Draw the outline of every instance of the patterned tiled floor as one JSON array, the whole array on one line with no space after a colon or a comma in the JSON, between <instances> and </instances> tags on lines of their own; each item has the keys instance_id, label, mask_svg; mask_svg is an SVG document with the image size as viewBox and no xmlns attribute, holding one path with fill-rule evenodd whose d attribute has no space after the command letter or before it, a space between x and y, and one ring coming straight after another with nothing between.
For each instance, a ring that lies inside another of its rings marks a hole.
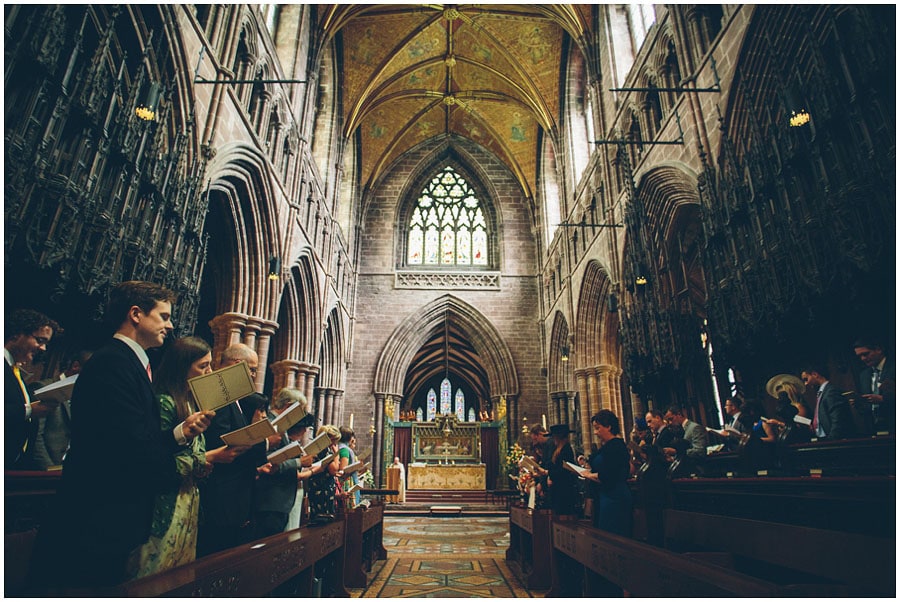
<instances>
[{"instance_id":1,"label":"patterned tiled floor","mask_svg":"<svg viewBox=\"0 0 900 602\"><path fill-rule=\"evenodd\" d=\"M370 575L370 583L368 589L352 591L353 597L378 598L470 598L483 597L506 598L532 597L505 565L505 553L509 542L508 517L479 518L475 517L396 517L386 516L384 526L383 542L388 554L387 560L377 563Z\"/></svg>"}]
</instances>

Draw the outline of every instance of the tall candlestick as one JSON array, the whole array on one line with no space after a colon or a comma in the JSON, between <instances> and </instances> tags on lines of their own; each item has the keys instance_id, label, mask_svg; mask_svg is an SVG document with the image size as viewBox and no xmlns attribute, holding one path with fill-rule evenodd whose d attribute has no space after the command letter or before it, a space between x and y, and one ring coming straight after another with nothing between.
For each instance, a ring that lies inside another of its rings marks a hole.
<instances>
[{"instance_id":1,"label":"tall candlestick","mask_svg":"<svg viewBox=\"0 0 900 602\"><path fill-rule=\"evenodd\" d=\"M547 429L546 416L545 414L542 414L542 426L545 430Z\"/></svg>"},{"instance_id":2,"label":"tall candlestick","mask_svg":"<svg viewBox=\"0 0 900 602\"><path fill-rule=\"evenodd\" d=\"M349 429L351 430L353 429L353 425L354 417L353 413L351 413L349 423Z\"/></svg>"}]
</instances>

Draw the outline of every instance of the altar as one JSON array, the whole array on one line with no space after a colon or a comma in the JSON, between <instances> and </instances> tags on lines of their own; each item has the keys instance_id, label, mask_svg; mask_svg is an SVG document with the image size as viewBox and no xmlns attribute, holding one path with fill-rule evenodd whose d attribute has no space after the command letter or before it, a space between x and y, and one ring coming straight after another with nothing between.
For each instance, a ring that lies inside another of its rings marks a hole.
<instances>
[{"instance_id":1,"label":"altar","mask_svg":"<svg viewBox=\"0 0 900 602\"><path fill-rule=\"evenodd\" d=\"M425 489L438 490L486 490L485 464L425 464L415 463L408 466L407 490Z\"/></svg>"}]
</instances>

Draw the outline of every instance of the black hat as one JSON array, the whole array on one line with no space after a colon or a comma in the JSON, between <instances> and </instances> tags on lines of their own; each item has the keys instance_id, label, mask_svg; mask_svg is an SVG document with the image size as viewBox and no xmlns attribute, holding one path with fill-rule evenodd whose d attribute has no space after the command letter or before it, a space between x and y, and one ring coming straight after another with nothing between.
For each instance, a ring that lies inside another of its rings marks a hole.
<instances>
[{"instance_id":1,"label":"black hat","mask_svg":"<svg viewBox=\"0 0 900 602\"><path fill-rule=\"evenodd\" d=\"M553 436L564 436L570 433L574 433L576 431L571 430L568 424L555 424L557 425L552 425L549 429L550 434Z\"/></svg>"}]
</instances>

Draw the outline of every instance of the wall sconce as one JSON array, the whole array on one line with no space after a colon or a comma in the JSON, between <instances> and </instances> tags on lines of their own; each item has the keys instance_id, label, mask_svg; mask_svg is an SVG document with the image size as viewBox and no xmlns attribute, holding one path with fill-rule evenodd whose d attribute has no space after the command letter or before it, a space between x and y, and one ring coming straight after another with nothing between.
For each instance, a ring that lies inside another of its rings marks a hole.
<instances>
[{"instance_id":1,"label":"wall sconce","mask_svg":"<svg viewBox=\"0 0 900 602\"><path fill-rule=\"evenodd\" d=\"M805 103L802 99L802 96L794 85L790 85L783 91L783 100L787 109L790 113L789 123L790 127L800 127L809 123L811 118L809 112L804 108Z\"/></svg>"},{"instance_id":2,"label":"wall sconce","mask_svg":"<svg viewBox=\"0 0 900 602\"><path fill-rule=\"evenodd\" d=\"M635 277L635 284L640 287L647 285L647 278L644 276L640 275Z\"/></svg>"},{"instance_id":3,"label":"wall sconce","mask_svg":"<svg viewBox=\"0 0 900 602\"><path fill-rule=\"evenodd\" d=\"M152 81L144 93L135 110L135 113L139 119L146 121L154 121L156 116L157 109L161 94L160 84Z\"/></svg>"},{"instance_id":4,"label":"wall sconce","mask_svg":"<svg viewBox=\"0 0 900 602\"><path fill-rule=\"evenodd\" d=\"M276 256L272 256L269 261L269 267L268 276L269 280L277 280L280 278L281 266L280 258Z\"/></svg>"},{"instance_id":5,"label":"wall sconce","mask_svg":"<svg viewBox=\"0 0 900 602\"><path fill-rule=\"evenodd\" d=\"M570 353L570 349L568 345L563 345L561 348L561 358L560 356L561 361L565 362L569 361Z\"/></svg>"}]
</instances>

